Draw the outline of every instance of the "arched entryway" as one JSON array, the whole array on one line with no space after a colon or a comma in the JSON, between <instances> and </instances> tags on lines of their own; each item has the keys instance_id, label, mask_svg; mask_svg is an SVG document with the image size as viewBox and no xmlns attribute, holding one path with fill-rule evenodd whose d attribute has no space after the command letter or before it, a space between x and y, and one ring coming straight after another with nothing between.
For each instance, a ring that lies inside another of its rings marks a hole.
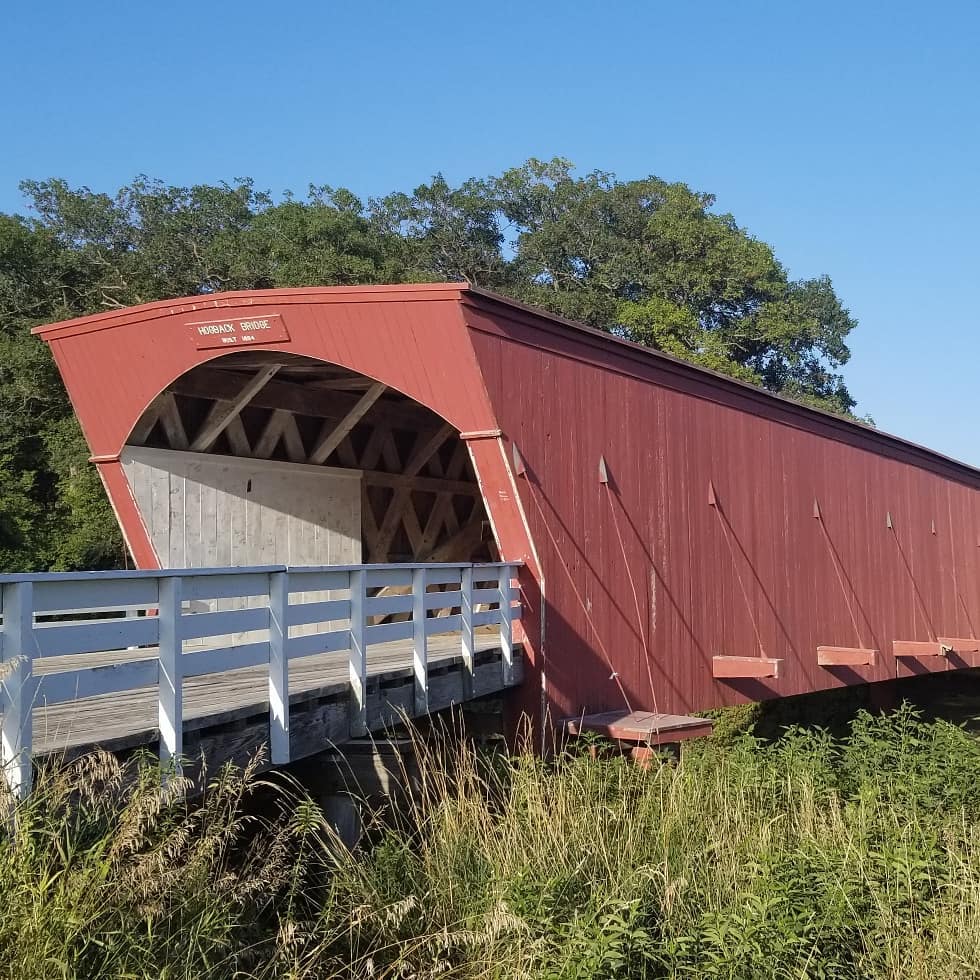
<instances>
[{"instance_id":1,"label":"arched entryway","mask_svg":"<svg viewBox=\"0 0 980 980\"><path fill-rule=\"evenodd\" d=\"M121 459L161 566L195 567L213 564L377 562L452 562L498 560L498 551L467 447L457 430L434 412L391 387L343 367L305 356L260 350L229 353L192 368L162 391L134 425ZM358 540L346 548L308 547L322 525L334 522L339 535ZM245 536L225 546L211 536L231 533ZM355 517L350 512L352 494L356 495Z\"/></svg>"}]
</instances>

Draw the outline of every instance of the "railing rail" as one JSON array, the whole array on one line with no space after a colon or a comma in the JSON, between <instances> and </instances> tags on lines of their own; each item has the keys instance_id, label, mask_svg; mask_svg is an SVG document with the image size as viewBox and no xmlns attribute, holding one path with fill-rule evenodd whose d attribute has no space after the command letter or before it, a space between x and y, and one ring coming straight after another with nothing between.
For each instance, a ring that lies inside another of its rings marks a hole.
<instances>
[{"instance_id":1,"label":"railing rail","mask_svg":"<svg viewBox=\"0 0 980 980\"><path fill-rule=\"evenodd\" d=\"M429 684L428 649L431 636L459 632L464 698L472 695L475 664L475 630L489 625L498 628L503 686L514 682L513 622L520 618L517 563L437 564L293 566L145 571L0 575L0 762L8 787L21 797L29 791L32 777L32 725L34 708L156 686L159 692L159 752L162 763L179 772L183 747L183 679L267 665L270 757L274 765L289 762L289 666L294 660L326 653L348 654L352 737L367 732L368 647L393 640L411 640L416 714L427 713ZM34 673L35 662L50 657L68 658L55 672ZM111 663L72 662L73 655L115 653Z\"/></svg>"}]
</instances>

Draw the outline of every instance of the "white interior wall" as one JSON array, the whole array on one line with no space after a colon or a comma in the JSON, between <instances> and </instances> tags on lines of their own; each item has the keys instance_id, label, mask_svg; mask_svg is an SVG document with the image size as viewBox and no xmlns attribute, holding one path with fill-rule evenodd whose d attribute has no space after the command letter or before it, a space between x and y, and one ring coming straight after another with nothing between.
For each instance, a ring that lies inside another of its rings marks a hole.
<instances>
[{"instance_id":1,"label":"white interior wall","mask_svg":"<svg viewBox=\"0 0 980 980\"><path fill-rule=\"evenodd\" d=\"M281 564L348 564L361 562L361 475L359 471L282 462L128 446L120 458L161 567L185 568Z\"/></svg>"},{"instance_id":2,"label":"white interior wall","mask_svg":"<svg viewBox=\"0 0 980 980\"><path fill-rule=\"evenodd\" d=\"M361 472L356 470L130 446L120 455L124 471L162 568L192 568L281 564L301 565L356 564L361 562ZM187 604L187 611L224 610L266 605L267 597L255 596L249 598L212 600ZM248 642L263 638L259 633L237 633L204 641L184 641L188 647ZM333 630L341 624L326 622L292 628L292 636ZM314 602L342 596L331 592L294 593L293 601Z\"/></svg>"}]
</instances>

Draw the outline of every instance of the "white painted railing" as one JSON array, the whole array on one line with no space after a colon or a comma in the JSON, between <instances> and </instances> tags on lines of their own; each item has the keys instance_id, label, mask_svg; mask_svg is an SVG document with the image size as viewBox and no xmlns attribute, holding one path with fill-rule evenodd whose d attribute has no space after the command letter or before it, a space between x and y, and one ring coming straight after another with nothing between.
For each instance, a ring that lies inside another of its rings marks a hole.
<instances>
[{"instance_id":1,"label":"white painted railing","mask_svg":"<svg viewBox=\"0 0 980 980\"><path fill-rule=\"evenodd\" d=\"M22 796L29 790L32 770L32 717L34 709L137 689L159 688L160 760L178 768L183 750L183 681L187 678L267 665L271 762L289 762L289 665L298 659L332 652L348 654L351 698L351 736L367 732L368 646L399 640L410 640L416 715L428 711L428 639L435 634L459 633L465 698L472 694L477 627L498 626L503 685L513 683L513 622L521 616L515 563L233 568L0 576L0 669L3 673L0 697L3 775L11 789ZM34 674L36 659L99 653L113 655L56 671Z\"/></svg>"}]
</instances>

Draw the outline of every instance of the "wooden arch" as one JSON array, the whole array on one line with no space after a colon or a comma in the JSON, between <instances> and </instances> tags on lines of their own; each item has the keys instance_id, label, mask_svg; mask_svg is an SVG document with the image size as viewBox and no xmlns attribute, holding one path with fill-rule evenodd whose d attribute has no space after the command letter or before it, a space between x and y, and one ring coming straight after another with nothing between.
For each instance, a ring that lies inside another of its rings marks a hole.
<instances>
[{"instance_id":1,"label":"wooden arch","mask_svg":"<svg viewBox=\"0 0 980 980\"><path fill-rule=\"evenodd\" d=\"M456 428L429 409L391 387L348 368L309 356L263 350L235 351L193 367L158 394L132 428L127 445L355 469L362 472L362 538L367 562L497 560L499 555L467 448Z\"/></svg>"}]
</instances>

